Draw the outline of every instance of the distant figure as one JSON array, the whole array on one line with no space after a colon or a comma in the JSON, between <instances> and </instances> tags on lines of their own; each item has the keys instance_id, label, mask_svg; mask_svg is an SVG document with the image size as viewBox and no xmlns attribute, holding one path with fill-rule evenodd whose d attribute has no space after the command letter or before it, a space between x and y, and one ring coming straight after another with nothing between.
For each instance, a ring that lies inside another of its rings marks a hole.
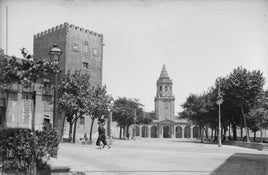
<instances>
[{"instance_id":1,"label":"distant figure","mask_svg":"<svg viewBox=\"0 0 268 175\"><path fill-rule=\"evenodd\" d=\"M98 145L100 149L105 147L107 145L110 150L110 145L107 144L106 138L104 124L105 126L105 120L102 118L98 120L98 126L99 124L98 131L98 138L96 143L97 147ZM103 143L103 147L102 145Z\"/></svg>"},{"instance_id":2,"label":"distant figure","mask_svg":"<svg viewBox=\"0 0 268 175\"><path fill-rule=\"evenodd\" d=\"M243 138L243 142L244 140L246 143L247 139L247 136L244 136Z\"/></svg>"},{"instance_id":3,"label":"distant figure","mask_svg":"<svg viewBox=\"0 0 268 175\"><path fill-rule=\"evenodd\" d=\"M42 131L47 131L47 132L52 130L52 125L49 120L44 120L42 129L44 130Z\"/></svg>"}]
</instances>

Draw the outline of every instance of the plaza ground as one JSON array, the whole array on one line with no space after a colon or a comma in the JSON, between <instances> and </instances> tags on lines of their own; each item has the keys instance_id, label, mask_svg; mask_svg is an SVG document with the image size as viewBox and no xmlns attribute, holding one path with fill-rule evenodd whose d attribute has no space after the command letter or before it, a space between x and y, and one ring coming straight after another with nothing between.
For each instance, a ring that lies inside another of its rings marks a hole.
<instances>
[{"instance_id":1,"label":"plaza ground","mask_svg":"<svg viewBox=\"0 0 268 175\"><path fill-rule=\"evenodd\" d=\"M218 174L229 175L263 175L268 174L268 151L261 151L232 146L224 145L220 148L215 144L202 144L198 142L189 142L170 139L143 139L141 140L114 140L113 144L111 149L99 149L94 145L86 145L62 143L60 146L58 157L58 161L63 165L69 165L72 172L82 172L78 174L114 175L138 175L142 174L149 175L149 174L158 175L184 174L189 175L214 175Z\"/></svg>"}]
</instances>

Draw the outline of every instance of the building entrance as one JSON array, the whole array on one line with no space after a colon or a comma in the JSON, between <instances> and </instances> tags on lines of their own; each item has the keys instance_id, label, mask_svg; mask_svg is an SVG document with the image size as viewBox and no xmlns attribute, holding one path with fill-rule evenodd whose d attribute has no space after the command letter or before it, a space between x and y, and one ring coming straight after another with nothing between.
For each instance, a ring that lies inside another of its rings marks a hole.
<instances>
[{"instance_id":1,"label":"building entrance","mask_svg":"<svg viewBox=\"0 0 268 175\"><path fill-rule=\"evenodd\" d=\"M163 138L171 138L170 127L168 126L164 126L163 129Z\"/></svg>"}]
</instances>

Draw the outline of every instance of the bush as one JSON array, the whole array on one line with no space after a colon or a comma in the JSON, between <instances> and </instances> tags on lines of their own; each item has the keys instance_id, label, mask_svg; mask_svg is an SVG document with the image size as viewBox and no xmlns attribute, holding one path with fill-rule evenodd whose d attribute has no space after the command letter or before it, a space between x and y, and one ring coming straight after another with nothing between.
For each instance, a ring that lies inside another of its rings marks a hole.
<instances>
[{"instance_id":1,"label":"bush","mask_svg":"<svg viewBox=\"0 0 268 175\"><path fill-rule=\"evenodd\" d=\"M4 129L0 129L0 154L2 161L2 169L7 172L9 171L16 172L20 172L24 171L29 172L34 161L36 164L37 170L48 169L47 161L54 151L57 151L58 149L59 140L56 132L52 131L47 132L45 131L36 131L35 139L31 130L26 128L6 128Z\"/></svg>"}]
</instances>

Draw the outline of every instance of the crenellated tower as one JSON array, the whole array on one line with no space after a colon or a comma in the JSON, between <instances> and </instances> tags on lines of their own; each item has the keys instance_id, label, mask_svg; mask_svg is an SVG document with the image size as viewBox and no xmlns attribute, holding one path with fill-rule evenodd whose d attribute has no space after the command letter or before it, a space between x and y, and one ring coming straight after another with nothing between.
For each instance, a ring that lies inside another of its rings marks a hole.
<instances>
[{"instance_id":1,"label":"crenellated tower","mask_svg":"<svg viewBox=\"0 0 268 175\"><path fill-rule=\"evenodd\" d=\"M165 64L164 64L159 78L157 81L156 86L157 84L157 90L155 100L155 111L156 117L158 120L159 121L168 120L175 121L174 115L175 113L175 106L174 101L175 103L175 98L172 91L172 80L169 78Z\"/></svg>"}]
</instances>

